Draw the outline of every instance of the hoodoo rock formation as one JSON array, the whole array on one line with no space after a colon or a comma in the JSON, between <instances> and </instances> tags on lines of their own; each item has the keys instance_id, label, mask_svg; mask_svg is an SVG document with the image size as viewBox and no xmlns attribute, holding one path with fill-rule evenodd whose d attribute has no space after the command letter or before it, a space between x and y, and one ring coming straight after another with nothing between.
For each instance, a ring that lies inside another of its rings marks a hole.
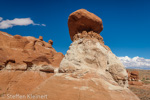
<instances>
[{"instance_id":1,"label":"hoodoo rock formation","mask_svg":"<svg viewBox=\"0 0 150 100\"><path fill-rule=\"evenodd\" d=\"M104 43L102 36L99 35L103 28L102 21L99 17L91 13L84 9L81 9L74 12L69 16L68 21L68 25L69 29L70 37L73 42L70 46L64 58L62 59L62 54L56 52L51 46L54 42L50 40L48 44L44 42L41 36L39 40L32 37L11 36L11 35L1 32L1 35L4 35L1 42L2 46L5 44L6 46L5 48L1 48L0 51L3 57L0 58L3 69L8 69L13 66L13 68L31 69L35 68L36 70L37 65L45 63L49 65L43 65L40 71L29 70L32 72L26 71L24 73L20 72L11 72L7 74L6 70L0 73L0 81L4 79L7 75L7 80L0 83L0 87L4 91L4 99L6 96L5 94L17 94L24 95L28 94L37 95L47 95L47 98L45 100L139 100L139 98L128 89L128 75L123 65L120 61ZM51 66L55 66L57 61L57 67L60 63L59 69L52 69L55 67L48 67ZM33 100L44 100L42 99L37 97ZM40 72L42 71L48 71L52 73ZM34 64L35 65L33 68L29 66ZM27 100L26 98L22 98L21 100ZM9 40L9 42L5 43L6 40ZM20 65L16 66L17 63L20 63ZM26 67L26 63L28 68L23 68ZM11 48L10 52L8 48ZM15 51L17 47L17 53ZM12 38L13 42L10 41ZM18 55L20 55L18 59ZM63 60L60 62L61 59ZM14 99L19 100L21 99ZM19 88L16 87L19 86Z\"/></svg>"},{"instance_id":2,"label":"hoodoo rock formation","mask_svg":"<svg viewBox=\"0 0 150 100\"><path fill-rule=\"evenodd\" d=\"M42 66L45 66L49 67L51 66L55 67L59 67L60 62L62 59L63 58L63 54L61 53L57 53L52 47L52 40L49 41L49 43L43 41L43 37L41 36L37 39L33 37L23 37L19 35L17 35L13 36L4 32L0 32L0 69L3 70L40 70L44 71L44 68L46 68Z\"/></svg>"},{"instance_id":3,"label":"hoodoo rock formation","mask_svg":"<svg viewBox=\"0 0 150 100\"><path fill-rule=\"evenodd\" d=\"M120 61L111 51L108 47L104 45L103 39L99 34L102 30L102 21L100 18L93 14L83 9L81 9L74 12L69 16L68 23L71 40L73 40L73 42L69 48L69 49L60 64L59 71L61 73L59 77L63 82L63 78L69 79L68 83L72 86L67 87L66 85L66 90L64 90L64 92L69 91L75 91L72 93L69 94L75 97L73 100L79 99L84 100L99 100L101 97L101 100L134 100L140 100L127 88L128 86L128 75L123 65ZM76 96L79 92L79 96L76 97L75 94ZM74 89L68 89L69 87ZM76 91L74 90L78 90L78 92ZM62 94L65 95L67 94Z\"/></svg>"},{"instance_id":4,"label":"hoodoo rock formation","mask_svg":"<svg viewBox=\"0 0 150 100\"><path fill-rule=\"evenodd\" d=\"M99 35L99 32L101 32L103 28L102 21L99 17L91 13L84 9L80 9L70 14L68 21L69 31L70 29L70 34L71 40L72 38L74 42L71 44L70 48L62 61L60 65L59 71L62 72L73 72L80 71L84 72L82 74L86 72L92 72L90 71L101 73L102 75L102 73L106 74L107 72L109 79L111 74L112 80L115 80L120 86L127 87L128 85L128 80L127 82L128 77L127 73L124 67L120 61L118 59L104 43L102 36ZM73 25L71 24L76 23L77 23L77 27ZM74 31L75 32L73 34L72 31ZM80 27L80 31L79 29L78 27ZM107 78L107 75L103 75L106 76ZM82 26L83 24L83 28Z\"/></svg>"}]
</instances>

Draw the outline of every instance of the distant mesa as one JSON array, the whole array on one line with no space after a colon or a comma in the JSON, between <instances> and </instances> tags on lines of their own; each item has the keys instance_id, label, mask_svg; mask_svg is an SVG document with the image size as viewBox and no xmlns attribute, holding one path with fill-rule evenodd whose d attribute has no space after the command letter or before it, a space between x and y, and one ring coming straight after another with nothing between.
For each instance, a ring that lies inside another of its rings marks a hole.
<instances>
[{"instance_id":1,"label":"distant mesa","mask_svg":"<svg viewBox=\"0 0 150 100\"><path fill-rule=\"evenodd\" d=\"M70 36L70 37L73 42L73 37L74 35L83 31L87 31L87 32L91 31L95 31L94 32L99 34L103 29L103 26L101 18L100 18L94 14L84 9L80 9L70 14L68 20L68 24Z\"/></svg>"}]
</instances>

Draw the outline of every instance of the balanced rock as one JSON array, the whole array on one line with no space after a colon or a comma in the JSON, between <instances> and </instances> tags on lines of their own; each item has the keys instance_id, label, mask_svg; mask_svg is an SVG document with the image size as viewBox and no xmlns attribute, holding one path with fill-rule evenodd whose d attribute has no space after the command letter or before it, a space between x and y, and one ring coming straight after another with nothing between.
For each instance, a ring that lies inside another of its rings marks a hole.
<instances>
[{"instance_id":1,"label":"balanced rock","mask_svg":"<svg viewBox=\"0 0 150 100\"><path fill-rule=\"evenodd\" d=\"M92 13L91 13L84 9L80 9L76 11L71 14L70 15L68 19L68 24L70 36L70 37L73 42L73 36L79 32L85 31L90 32L88 31L93 31L99 34L103 29L102 21L99 17Z\"/></svg>"},{"instance_id":2,"label":"balanced rock","mask_svg":"<svg viewBox=\"0 0 150 100\"><path fill-rule=\"evenodd\" d=\"M96 16L90 13L85 10L81 9L73 13L69 16L68 23L69 28L70 36L73 41L73 42L70 46L65 56L61 62L58 71L60 72L55 75L55 76L45 83L40 86L40 88L36 89L35 94L40 93L40 91L43 91L45 86L51 85L52 86L47 89L49 93L53 90L56 90L52 93L56 94L59 92L59 93L64 95L59 95L59 98L61 98L61 100L75 100L79 99L84 100L98 100L102 97L102 100L135 100L139 100L139 98L128 89L128 74L126 70L121 62L112 52L108 47L104 45L103 39L98 33L102 30L102 21ZM49 98L52 99L56 99L57 97L58 96L49 95L53 98ZM97 26L101 26L96 32L96 30ZM53 86L57 83L57 87ZM60 90L58 90L54 88L58 88ZM63 92L59 91L63 89Z\"/></svg>"}]
</instances>

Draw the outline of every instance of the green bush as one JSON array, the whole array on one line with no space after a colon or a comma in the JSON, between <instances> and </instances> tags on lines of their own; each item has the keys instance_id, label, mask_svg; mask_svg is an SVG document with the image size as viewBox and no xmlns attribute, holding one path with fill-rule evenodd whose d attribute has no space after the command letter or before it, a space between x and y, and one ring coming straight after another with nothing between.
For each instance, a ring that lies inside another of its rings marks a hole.
<instances>
[{"instance_id":1,"label":"green bush","mask_svg":"<svg viewBox=\"0 0 150 100\"><path fill-rule=\"evenodd\" d=\"M149 80L149 78L146 78L146 80Z\"/></svg>"}]
</instances>

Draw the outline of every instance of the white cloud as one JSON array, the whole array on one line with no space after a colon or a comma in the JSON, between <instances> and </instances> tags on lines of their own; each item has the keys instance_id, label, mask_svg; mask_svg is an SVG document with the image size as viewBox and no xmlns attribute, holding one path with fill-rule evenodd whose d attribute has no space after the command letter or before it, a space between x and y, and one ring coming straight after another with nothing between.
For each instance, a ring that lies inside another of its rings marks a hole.
<instances>
[{"instance_id":1,"label":"white cloud","mask_svg":"<svg viewBox=\"0 0 150 100\"><path fill-rule=\"evenodd\" d=\"M142 57L137 57L139 56L131 58L127 56L124 57L118 57L124 65L126 68L132 68L145 69L150 69L150 59L146 59Z\"/></svg>"},{"instance_id":2,"label":"white cloud","mask_svg":"<svg viewBox=\"0 0 150 100\"><path fill-rule=\"evenodd\" d=\"M0 21L3 20L2 16L1 18L0 16Z\"/></svg>"},{"instance_id":3,"label":"white cloud","mask_svg":"<svg viewBox=\"0 0 150 100\"><path fill-rule=\"evenodd\" d=\"M43 26L47 26L45 24L41 24Z\"/></svg>"},{"instance_id":4,"label":"white cloud","mask_svg":"<svg viewBox=\"0 0 150 100\"><path fill-rule=\"evenodd\" d=\"M34 21L29 18L16 18L12 20L8 20L7 18L7 20L3 20L2 16L1 18L0 16L0 29L5 29L10 28L14 26L23 26L32 25L36 25L47 26L44 24L37 24L33 22Z\"/></svg>"}]
</instances>

